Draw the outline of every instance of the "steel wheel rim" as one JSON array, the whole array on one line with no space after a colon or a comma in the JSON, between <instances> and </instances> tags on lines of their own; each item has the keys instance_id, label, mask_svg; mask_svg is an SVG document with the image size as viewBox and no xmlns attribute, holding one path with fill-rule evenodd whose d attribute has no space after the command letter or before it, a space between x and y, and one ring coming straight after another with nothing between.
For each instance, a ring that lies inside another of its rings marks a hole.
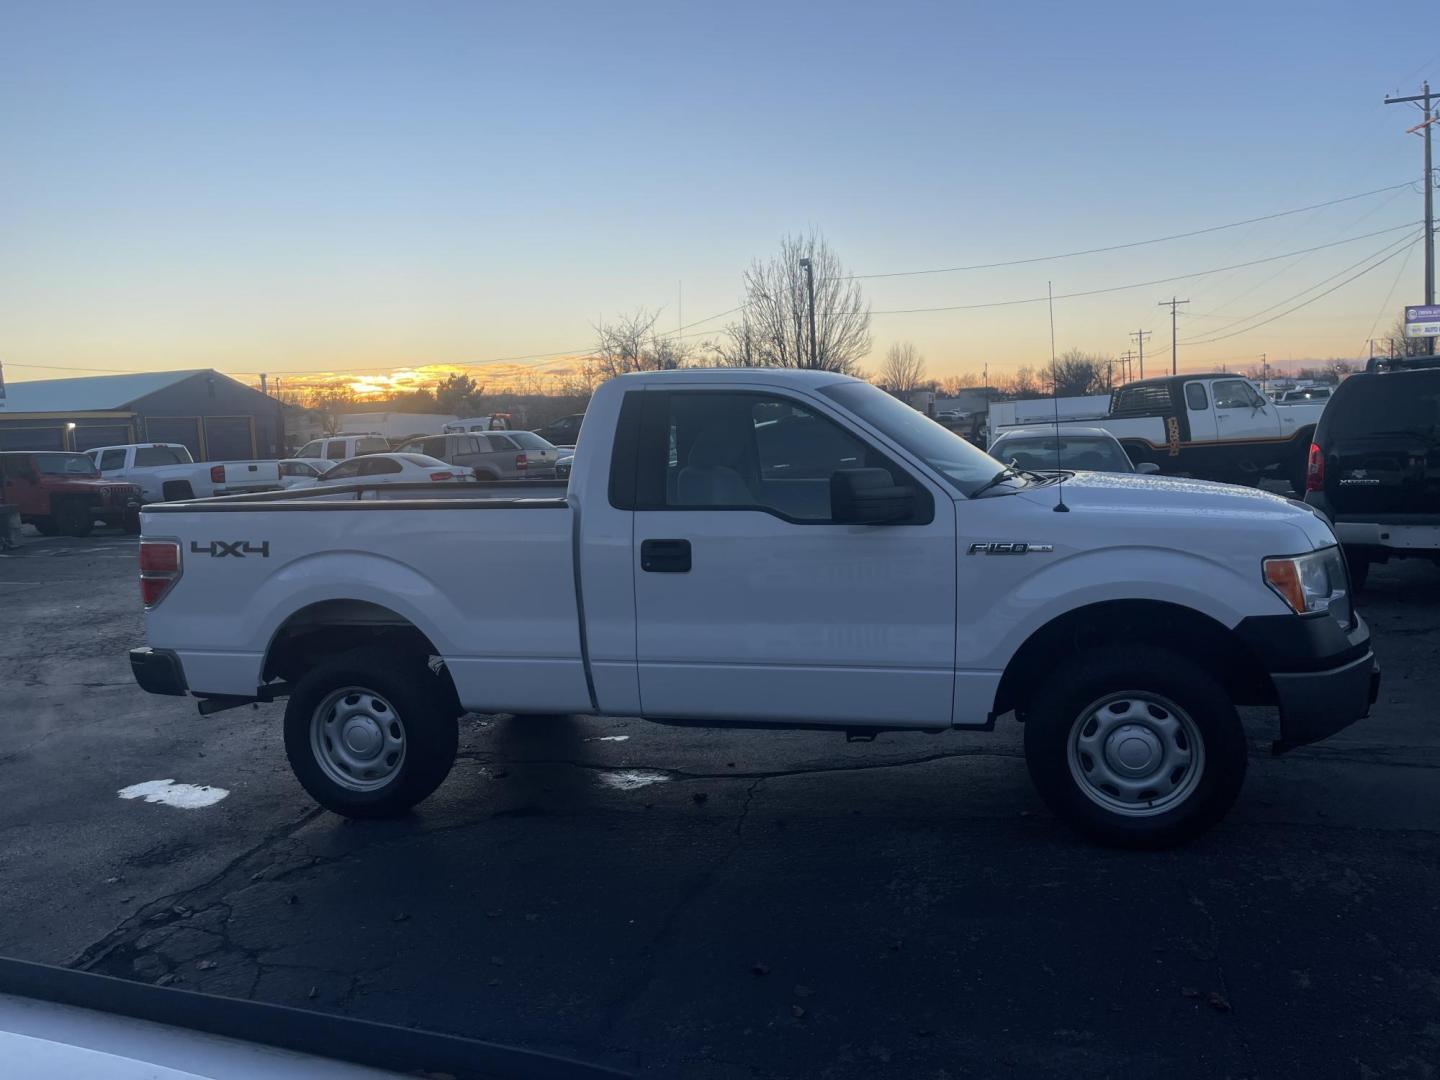
<instances>
[{"instance_id":1,"label":"steel wheel rim","mask_svg":"<svg viewBox=\"0 0 1440 1080\"><path fill-rule=\"evenodd\" d=\"M1195 792L1205 768L1205 746L1198 727L1188 713L1166 697L1146 691L1123 691L1104 696L1081 711L1073 723L1067 742L1067 763L1077 787L1092 802L1110 812L1130 817L1151 817L1165 813L1184 803Z\"/></svg>"},{"instance_id":2,"label":"steel wheel rim","mask_svg":"<svg viewBox=\"0 0 1440 1080\"><path fill-rule=\"evenodd\" d=\"M310 743L313 757L327 778L342 788L354 792L374 792L393 781L403 767L406 751L406 731L401 717L383 696L364 687L345 687L332 692L313 710L310 725Z\"/></svg>"}]
</instances>

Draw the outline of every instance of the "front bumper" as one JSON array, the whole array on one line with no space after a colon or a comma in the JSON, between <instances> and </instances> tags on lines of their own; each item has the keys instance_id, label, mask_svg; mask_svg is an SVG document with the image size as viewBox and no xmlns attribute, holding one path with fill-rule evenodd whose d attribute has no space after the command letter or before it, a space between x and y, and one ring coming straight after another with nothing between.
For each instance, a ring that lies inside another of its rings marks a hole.
<instances>
[{"instance_id":1,"label":"front bumper","mask_svg":"<svg viewBox=\"0 0 1440 1080\"><path fill-rule=\"evenodd\" d=\"M1379 694L1380 669L1370 645L1369 628L1357 612L1354 627L1346 632L1332 616L1304 617L1289 615L1252 617L1242 621L1236 630L1269 673L1280 712L1280 737L1272 746L1275 754L1327 738L1368 715Z\"/></svg>"},{"instance_id":2,"label":"front bumper","mask_svg":"<svg viewBox=\"0 0 1440 1080\"><path fill-rule=\"evenodd\" d=\"M148 693L172 696L184 696L189 692L177 653L170 650L141 647L130 650L129 655L133 675L138 685Z\"/></svg>"}]
</instances>

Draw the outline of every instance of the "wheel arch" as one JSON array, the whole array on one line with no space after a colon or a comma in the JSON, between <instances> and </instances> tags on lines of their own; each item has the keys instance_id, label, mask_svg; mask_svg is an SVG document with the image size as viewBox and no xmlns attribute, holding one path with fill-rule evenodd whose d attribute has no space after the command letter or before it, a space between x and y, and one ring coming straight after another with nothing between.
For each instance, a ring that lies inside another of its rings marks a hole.
<instances>
[{"instance_id":1,"label":"wheel arch","mask_svg":"<svg viewBox=\"0 0 1440 1080\"><path fill-rule=\"evenodd\" d=\"M406 617L386 606L370 601L350 599L327 599L308 604L296 610L279 624L267 645L261 667L261 682L279 679L292 683L321 659L365 647L383 646L401 663L429 663L431 658L443 655L429 636ZM458 712L459 700L450 671L442 665L438 671Z\"/></svg>"},{"instance_id":2,"label":"wheel arch","mask_svg":"<svg viewBox=\"0 0 1440 1080\"><path fill-rule=\"evenodd\" d=\"M1053 667L1058 659L1095 646L1133 642L1170 648L1200 663L1216 677L1237 704L1268 704L1276 700L1270 677L1253 653L1232 631L1209 615L1183 605L1165 601L1135 599L1096 602L1067 611L1039 627L1023 643L1006 666L996 692L993 714L998 716L1013 709L1023 715L1031 695L1047 669Z\"/></svg>"}]
</instances>

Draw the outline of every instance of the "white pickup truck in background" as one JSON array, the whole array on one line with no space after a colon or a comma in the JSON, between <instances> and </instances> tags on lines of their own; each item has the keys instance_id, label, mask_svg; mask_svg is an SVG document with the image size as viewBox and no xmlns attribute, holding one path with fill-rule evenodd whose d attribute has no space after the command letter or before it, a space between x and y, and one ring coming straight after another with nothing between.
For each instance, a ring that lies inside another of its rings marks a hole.
<instances>
[{"instance_id":1,"label":"white pickup truck in background","mask_svg":"<svg viewBox=\"0 0 1440 1080\"><path fill-rule=\"evenodd\" d=\"M1327 402L1322 399L1280 405L1268 399L1253 381L1234 374L1213 373L1161 377L1127 384L1114 391L1107 416L1086 423L1107 429L1119 439L1134 463L1153 462L1164 473L1184 473L1198 478L1253 485L1268 473L1290 482L1297 495L1303 494L1308 455L1314 431Z\"/></svg>"},{"instance_id":2,"label":"white pickup truck in background","mask_svg":"<svg viewBox=\"0 0 1440 1080\"><path fill-rule=\"evenodd\" d=\"M279 463L273 460L196 463L185 445L168 443L148 443L99 447L87 451L105 479L127 481L141 488L143 498L146 503L198 498L219 495L281 490Z\"/></svg>"},{"instance_id":3,"label":"white pickup truck in background","mask_svg":"<svg viewBox=\"0 0 1440 1080\"><path fill-rule=\"evenodd\" d=\"M299 781L321 805L356 818L394 815L427 797L450 771L463 711L639 716L669 724L832 729L863 740L881 731L987 730L1008 713L1022 722L1029 773L1049 806L1088 836L1118 845L1157 846L1183 841L1217 822L1238 795L1248 748L1236 705L1279 706L1279 750L1323 738L1367 714L1380 678L1331 528L1305 506L1250 489L1132 475L1024 473L1001 464L883 391L859 380L820 371L683 370L621 376L600 386L586 415L570 484L337 487L145 507L139 558L148 645L130 653L136 680L148 692L197 695L202 713L285 697L286 751Z\"/></svg>"}]
</instances>

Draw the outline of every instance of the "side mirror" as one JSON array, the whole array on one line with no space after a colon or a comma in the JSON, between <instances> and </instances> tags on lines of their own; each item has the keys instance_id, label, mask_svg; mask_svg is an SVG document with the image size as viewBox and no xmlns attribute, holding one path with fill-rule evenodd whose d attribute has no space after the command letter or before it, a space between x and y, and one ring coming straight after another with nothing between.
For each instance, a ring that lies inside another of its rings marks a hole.
<instances>
[{"instance_id":1,"label":"side mirror","mask_svg":"<svg viewBox=\"0 0 1440 1080\"><path fill-rule=\"evenodd\" d=\"M914 488L897 486L888 470L873 468L836 470L831 476L830 487L832 520L836 523L855 524L883 524L906 520L914 515L917 499Z\"/></svg>"},{"instance_id":2,"label":"side mirror","mask_svg":"<svg viewBox=\"0 0 1440 1080\"><path fill-rule=\"evenodd\" d=\"M1135 465L1135 471L1137 474L1152 475L1160 474L1160 468L1158 464L1153 462L1146 461Z\"/></svg>"}]
</instances>

